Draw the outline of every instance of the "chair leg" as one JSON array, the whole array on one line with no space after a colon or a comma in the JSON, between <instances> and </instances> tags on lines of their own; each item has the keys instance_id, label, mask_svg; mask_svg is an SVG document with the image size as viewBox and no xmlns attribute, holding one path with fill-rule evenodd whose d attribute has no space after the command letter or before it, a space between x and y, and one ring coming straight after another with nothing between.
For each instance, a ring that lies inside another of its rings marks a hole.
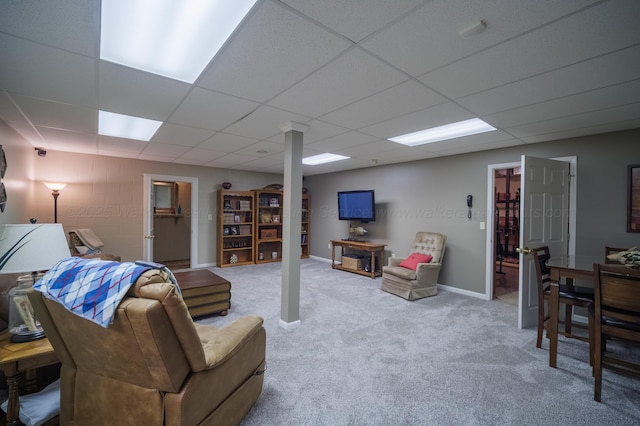
<instances>
[{"instance_id":1,"label":"chair leg","mask_svg":"<svg viewBox=\"0 0 640 426\"><path fill-rule=\"evenodd\" d=\"M543 301L543 305L538 307L538 321L536 348L541 348L542 339L543 335L544 327L544 303Z\"/></svg>"},{"instance_id":2,"label":"chair leg","mask_svg":"<svg viewBox=\"0 0 640 426\"><path fill-rule=\"evenodd\" d=\"M595 341L594 343L595 336L595 332L594 319L590 314L588 317L588 322L589 344L589 364L592 369L592 377L594 374L594 363Z\"/></svg>"},{"instance_id":3,"label":"chair leg","mask_svg":"<svg viewBox=\"0 0 640 426\"><path fill-rule=\"evenodd\" d=\"M594 378L594 401L601 402L602 376L602 347L595 347L593 374ZM601 346L597 341L598 345L596 346Z\"/></svg>"},{"instance_id":4,"label":"chair leg","mask_svg":"<svg viewBox=\"0 0 640 426\"><path fill-rule=\"evenodd\" d=\"M565 336L571 335L572 323L572 305L568 304L565 304Z\"/></svg>"}]
</instances>

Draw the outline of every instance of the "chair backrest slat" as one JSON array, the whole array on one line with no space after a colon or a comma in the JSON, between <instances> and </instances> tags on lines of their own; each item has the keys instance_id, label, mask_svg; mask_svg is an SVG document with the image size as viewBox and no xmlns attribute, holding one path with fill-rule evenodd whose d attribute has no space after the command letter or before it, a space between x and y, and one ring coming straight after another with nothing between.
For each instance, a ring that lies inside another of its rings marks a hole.
<instances>
[{"instance_id":1,"label":"chair backrest slat","mask_svg":"<svg viewBox=\"0 0 640 426\"><path fill-rule=\"evenodd\" d=\"M603 314L609 317L633 322L640 323L640 270L629 269L621 265L612 266L595 264L594 267L594 282L596 310L599 306Z\"/></svg>"}]
</instances>

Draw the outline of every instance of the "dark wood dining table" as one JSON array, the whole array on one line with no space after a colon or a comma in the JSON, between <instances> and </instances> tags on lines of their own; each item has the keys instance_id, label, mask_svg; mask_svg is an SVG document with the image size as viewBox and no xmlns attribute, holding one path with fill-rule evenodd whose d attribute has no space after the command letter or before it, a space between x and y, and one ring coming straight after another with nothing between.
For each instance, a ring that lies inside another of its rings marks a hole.
<instances>
[{"instance_id":1,"label":"dark wood dining table","mask_svg":"<svg viewBox=\"0 0 640 426\"><path fill-rule=\"evenodd\" d=\"M549 305L549 327L548 332L549 342L549 366L556 369L557 361L559 298L559 283L561 278L564 277L568 283L578 279L593 282L593 263L604 263L604 258L596 256L585 256L567 255L565 256L551 257L546 264L550 270L550 277L551 281Z\"/></svg>"}]
</instances>

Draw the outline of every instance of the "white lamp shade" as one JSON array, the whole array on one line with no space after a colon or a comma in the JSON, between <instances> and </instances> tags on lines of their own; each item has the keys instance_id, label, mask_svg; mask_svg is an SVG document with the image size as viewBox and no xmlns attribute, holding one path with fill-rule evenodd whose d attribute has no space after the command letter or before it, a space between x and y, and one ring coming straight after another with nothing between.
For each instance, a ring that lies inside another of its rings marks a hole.
<instances>
[{"instance_id":1,"label":"white lamp shade","mask_svg":"<svg viewBox=\"0 0 640 426\"><path fill-rule=\"evenodd\" d=\"M61 224L9 224L0 226L0 274L36 272L49 269L61 260L71 256L63 229Z\"/></svg>"}]
</instances>

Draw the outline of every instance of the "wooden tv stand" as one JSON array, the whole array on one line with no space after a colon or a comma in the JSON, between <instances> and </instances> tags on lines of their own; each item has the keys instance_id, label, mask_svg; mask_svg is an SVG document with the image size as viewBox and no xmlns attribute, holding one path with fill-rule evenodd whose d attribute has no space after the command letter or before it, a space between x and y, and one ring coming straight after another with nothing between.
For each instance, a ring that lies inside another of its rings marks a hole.
<instances>
[{"instance_id":1,"label":"wooden tv stand","mask_svg":"<svg viewBox=\"0 0 640 426\"><path fill-rule=\"evenodd\" d=\"M362 241L346 240L331 240L332 250L332 268L372 277L370 278L374 279L378 276L382 276L381 272L383 260L385 244L381 244ZM341 247L341 256L345 256L345 249L350 249L356 252L364 252L368 253L371 259L370 271L366 271L358 266L357 263L351 266L344 265L344 261L339 264L335 264L335 247ZM379 255L380 263L379 270L376 272L376 255Z\"/></svg>"}]
</instances>

